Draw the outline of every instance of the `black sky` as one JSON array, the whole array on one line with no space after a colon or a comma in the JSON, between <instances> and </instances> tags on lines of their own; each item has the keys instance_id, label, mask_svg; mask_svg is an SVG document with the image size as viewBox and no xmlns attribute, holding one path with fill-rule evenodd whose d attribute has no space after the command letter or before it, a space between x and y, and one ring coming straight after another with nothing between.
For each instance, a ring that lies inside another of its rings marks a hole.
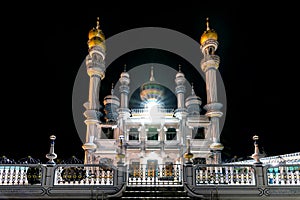
<instances>
[{"instance_id":1,"label":"black sky","mask_svg":"<svg viewBox=\"0 0 300 200\"><path fill-rule=\"evenodd\" d=\"M211 25L219 34L219 48L216 53L221 57L220 70L225 86L227 98L227 111L225 124L222 132L221 141L226 147L224 151L230 155L249 156L253 151L252 135L256 134L260 136L260 144L268 155L285 154L299 151L298 126L298 119L297 115L298 105L297 96L299 81L297 71L299 66L297 44L299 44L297 14L293 5L289 4L274 5L270 7L257 4L242 5L238 4L213 5L206 3L201 6L196 5L181 6L174 8L162 7L151 5L138 8L104 6L98 3L91 5L87 5L79 9L74 9L57 6L49 6L50 10L44 9L22 10L22 12L11 12L9 16L4 17L2 44L1 48L3 53L2 62L3 71L2 76L2 105L3 109L2 118L2 144L0 148L0 154L16 159L30 155L42 160L46 160L45 155L49 150L49 136L54 133L57 137L55 151L60 159L66 159L73 155L83 159L82 142L76 132L72 114L72 90L77 71L88 53L87 40L88 31L95 26L96 18L100 16L101 28L107 38L126 30L141 27L162 27L171 29L181 32L198 41L205 28L205 18L209 16ZM177 66L179 62L185 62L173 55L169 58L157 50L121 56L114 64L118 66L125 64L130 67L140 63L159 62ZM186 75L194 82L197 77L182 69ZM206 87L198 85L199 92ZM114 79L111 74L107 79ZM197 94L204 99L204 94Z\"/></svg>"}]
</instances>

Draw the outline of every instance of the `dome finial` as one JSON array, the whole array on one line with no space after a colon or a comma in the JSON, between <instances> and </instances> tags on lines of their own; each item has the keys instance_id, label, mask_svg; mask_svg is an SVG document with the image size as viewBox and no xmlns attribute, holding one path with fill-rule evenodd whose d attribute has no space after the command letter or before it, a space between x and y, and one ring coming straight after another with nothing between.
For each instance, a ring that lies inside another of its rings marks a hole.
<instances>
[{"instance_id":1,"label":"dome finial","mask_svg":"<svg viewBox=\"0 0 300 200\"><path fill-rule=\"evenodd\" d=\"M207 31L210 30L209 23L209 18L207 16L206 21L206 27L207 25L206 29Z\"/></svg>"},{"instance_id":2,"label":"dome finial","mask_svg":"<svg viewBox=\"0 0 300 200\"><path fill-rule=\"evenodd\" d=\"M96 28L97 30L101 28L100 27L99 17L97 17L97 24Z\"/></svg>"},{"instance_id":3,"label":"dome finial","mask_svg":"<svg viewBox=\"0 0 300 200\"><path fill-rule=\"evenodd\" d=\"M124 64L124 72L126 72L126 64Z\"/></svg>"},{"instance_id":4,"label":"dome finial","mask_svg":"<svg viewBox=\"0 0 300 200\"><path fill-rule=\"evenodd\" d=\"M181 72L181 64L178 65L179 69L178 71Z\"/></svg>"},{"instance_id":5,"label":"dome finial","mask_svg":"<svg viewBox=\"0 0 300 200\"><path fill-rule=\"evenodd\" d=\"M111 91L111 95L114 95L114 84L112 83Z\"/></svg>"},{"instance_id":6,"label":"dome finial","mask_svg":"<svg viewBox=\"0 0 300 200\"><path fill-rule=\"evenodd\" d=\"M153 66L151 66L151 74L150 81L155 81L154 77Z\"/></svg>"},{"instance_id":7,"label":"dome finial","mask_svg":"<svg viewBox=\"0 0 300 200\"><path fill-rule=\"evenodd\" d=\"M191 95L195 95L193 82L191 85L192 89Z\"/></svg>"}]
</instances>

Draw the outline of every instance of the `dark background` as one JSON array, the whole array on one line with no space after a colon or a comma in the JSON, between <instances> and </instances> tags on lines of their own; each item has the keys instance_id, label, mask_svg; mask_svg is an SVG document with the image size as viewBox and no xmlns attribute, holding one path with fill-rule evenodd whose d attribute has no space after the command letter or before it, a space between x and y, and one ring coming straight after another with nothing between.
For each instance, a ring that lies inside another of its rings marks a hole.
<instances>
[{"instance_id":1,"label":"dark background","mask_svg":"<svg viewBox=\"0 0 300 200\"><path fill-rule=\"evenodd\" d=\"M299 34L296 7L290 3L283 4L261 5L257 3L245 4L224 4L196 2L197 4L169 6L163 7L145 2L140 5L105 5L101 3L93 3L75 8L63 5L38 5L33 9L29 4L27 8L21 6L2 17L2 71L1 75L2 103L2 123L0 154L17 160L28 155L46 162L45 156L49 151L49 135L56 135L55 151L58 155L58 159L66 159L74 155L83 159L82 143L75 129L72 113L72 90L77 71L88 53L87 40L88 31L96 25L96 18L100 17L101 28L107 38L123 31L135 28L151 26L169 28L183 33L198 41L205 28L205 19L209 16L211 28L217 30L219 37L219 47L216 53L221 57L220 70L225 86L227 98L227 115L220 141L225 145L224 158L250 156L253 152L252 136L256 134L260 136L260 145L268 156L290 153L299 151L298 126L298 87L299 83L298 72L299 65L298 56ZM177 66L181 59L173 55L164 54L155 50L151 50L121 57L114 65L127 63L129 67L145 62L160 62ZM193 81L199 79L183 69L184 73ZM205 86L197 85L199 91L204 91ZM205 103L205 94L198 94ZM120 73L124 69L118 69Z\"/></svg>"}]
</instances>

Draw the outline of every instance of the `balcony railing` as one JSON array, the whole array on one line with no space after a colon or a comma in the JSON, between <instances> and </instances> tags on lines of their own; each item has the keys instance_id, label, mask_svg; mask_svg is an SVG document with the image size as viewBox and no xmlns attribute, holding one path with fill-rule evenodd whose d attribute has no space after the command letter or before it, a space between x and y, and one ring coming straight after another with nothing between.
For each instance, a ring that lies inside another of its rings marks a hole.
<instances>
[{"instance_id":1,"label":"balcony railing","mask_svg":"<svg viewBox=\"0 0 300 200\"><path fill-rule=\"evenodd\" d=\"M72 164L64 165L60 164L60 165L55 166L55 178L54 185L113 185L114 183L114 175L115 169L111 167L105 167L97 165L85 165L81 164L81 165L76 164L76 165Z\"/></svg>"},{"instance_id":2,"label":"balcony railing","mask_svg":"<svg viewBox=\"0 0 300 200\"><path fill-rule=\"evenodd\" d=\"M183 169L183 183L190 196L197 197L200 199L210 199L213 197L218 197L218 199L257 199L261 197L270 197L273 199L300 199L300 189L299 172L300 164L294 164L292 165L284 164L277 166L265 165L257 163L251 164L238 164L217 164L213 165L209 164L200 164L198 165L186 164Z\"/></svg>"},{"instance_id":3,"label":"balcony railing","mask_svg":"<svg viewBox=\"0 0 300 200\"><path fill-rule=\"evenodd\" d=\"M141 165L131 166L129 169L128 177L128 181L127 185L132 186L167 186L182 185L182 169L180 164L158 164L154 166L150 166L146 164L139 164Z\"/></svg>"},{"instance_id":4,"label":"balcony railing","mask_svg":"<svg viewBox=\"0 0 300 200\"><path fill-rule=\"evenodd\" d=\"M97 198L101 195L103 197L114 197L119 196L125 187L126 179L126 169L123 165L118 167L90 164L91 165L83 164L59 164L55 165L39 164L17 164L11 163L9 164L0 164L0 199L38 199L57 198L77 199L81 198L84 199Z\"/></svg>"},{"instance_id":5,"label":"balcony railing","mask_svg":"<svg viewBox=\"0 0 300 200\"><path fill-rule=\"evenodd\" d=\"M243 196L255 199L256 197L271 196L275 199L283 199L290 197L300 198L300 164L280 164L276 166L272 165L254 164L196 164L198 165L188 164L183 165L177 164L165 164L161 165L154 163L131 165L127 168L126 165L111 166L78 164L59 164L55 165L39 164L0 164L0 199L20 198L25 199L61 198L76 199L91 199L98 198L98 194L108 197L122 196L122 192L125 188L125 185L133 187L170 186L184 186L191 197L208 198L214 195L220 195L220 197L229 199L234 198L243 200Z\"/></svg>"},{"instance_id":6,"label":"balcony railing","mask_svg":"<svg viewBox=\"0 0 300 200\"><path fill-rule=\"evenodd\" d=\"M44 172L45 172L45 167L39 164L12 164L6 165L8 164L3 164L1 165L0 166L0 185L31 185L35 184L41 185Z\"/></svg>"},{"instance_id":7,"label":"balcony railing","mask_svg":"<svg viewBox=\"0 0 300 200\"><path fill-rule=\"evenodd\" d=\"M285 185L300 185L300 165L285 164L287 165L269 166L267 168L267 177L268 181L267 182L269 186L278 185L284 186Z\"/></svg>"},{"instance_id":8,"label":"balcony railing","mask_svg":"<svg viewBox=\"0 0 300 200\"><path fill-rule=\"evenodd\" d=\"M213 185L217 184L226 185L255 185L255 171L252 165L240 165L236 166L228 165L196 165L195 167L195 171L196 185L202 185L204 184L209 185L213 184Z\"/></svg>"},{"instance_id":9,"label":"balcony railing","mask_svg":"<svg viewBox=\"0 0 300 200\"><path fill-rule=\"evenodd\" d=\"M148 113L152 110L150 109L145 108L141 108L139 109L131 109L131 114L134 115L140 115ZM173 116L174 110L173 108L157 108L157 110L156 111L160 113L167 114L172 114Z\"/></svg>"}]
</instances>

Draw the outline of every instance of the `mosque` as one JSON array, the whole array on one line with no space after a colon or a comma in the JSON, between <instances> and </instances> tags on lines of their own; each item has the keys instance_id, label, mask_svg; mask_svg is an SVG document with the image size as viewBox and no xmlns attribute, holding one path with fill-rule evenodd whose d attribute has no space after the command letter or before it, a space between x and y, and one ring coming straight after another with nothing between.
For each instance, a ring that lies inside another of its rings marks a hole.
<instances>
[{"instance_id":1,"label":"mosque","mask_svg":"<svg viewBox=\"0 0 300 200\"><path fill-rule=\"evenodd\" d=\"M85 141L82 147L85 153L83 163L72 157L71 162L59 163L54 162L57 156L54 150L54 144L55 136L50 136L51 143L49 153L45 156L50 160L46 163L35 162L31 157L17 163L13 162L5 157L0 159L0 199L151 199L248 199L300 199L300 152L270 157L261 158L257 142L258 136L253 136L254 148L253 159L226 163L222 162L221 154L224 147L220 141L221 127L220 120L224 117L223 106L220 100L221 96L217 86L220 59L216 52L218 45L218 34L211 28L207 18L206 29L201 36L200 41L201 58L200 67L205 76L206 90L206 103L202 106L202 100L194 89L194 83L190 83L179 65L173 76L164 76L165 79L170 78L172 84L167 85L157 77L161 73L159 64L147 64L142 72L147 78L137 88L132 86L132 80L137 78L137 74L132 70L121 72L117 84L111 83L111 89L110 94L101 94L100 86L106 75L106 40L98 19L95 27L88 32L88 50L85 62L86 72L89 78L88 93L87 101L83 104L86 128ZM130 95L133 89L135 95Z\"/></svg>"},{"instance_id":2,"label":"mosque","mask_svg":"<svg viewBox=\"0 0 300 200\"><path fill-rule=\"evenodd\" d=\"M118 88L112 88L111 93L103 99L99 99L99 89L101 82L105 77L105 61L106 51L105 38L98 21L96 27L91 29L88 36L88 54L86 58L86 65L87 73L90 77L88 101L84 105L85 109L86 141L83 146L85 153L85 164L92 164L104 162L116 165L116 157L124 159L125 164L132 166L142 164L152 166L159 164L183 164L185 159L192 159L200 163L220 163L223 146L220 141L219 119L224 114L221 112L222 104L218 102L217 93L216 70L218 70L220 59L215 53L218 47L218 35L209 25L207 19L207 27L200 39L201 49L204 56L201 62L201 68L205 74L206 82L207 104L203 106L201 100L192 87L191 94L186 94L187 81L179 66L177 73L172 78L177 105L171 107L166 104L166 99L168 88L155 79L155 66L148 66L149 79L144 82L139 89L140 107L129 107L131 99L129 98L131 74L125 70L120 75ZM104 121L100 119L100 100L104 105ZM119 90L120 96L115 96L115 90ZM200 114L201 109L205 109L206 114Z\"/></svg>"}]
</instances>

